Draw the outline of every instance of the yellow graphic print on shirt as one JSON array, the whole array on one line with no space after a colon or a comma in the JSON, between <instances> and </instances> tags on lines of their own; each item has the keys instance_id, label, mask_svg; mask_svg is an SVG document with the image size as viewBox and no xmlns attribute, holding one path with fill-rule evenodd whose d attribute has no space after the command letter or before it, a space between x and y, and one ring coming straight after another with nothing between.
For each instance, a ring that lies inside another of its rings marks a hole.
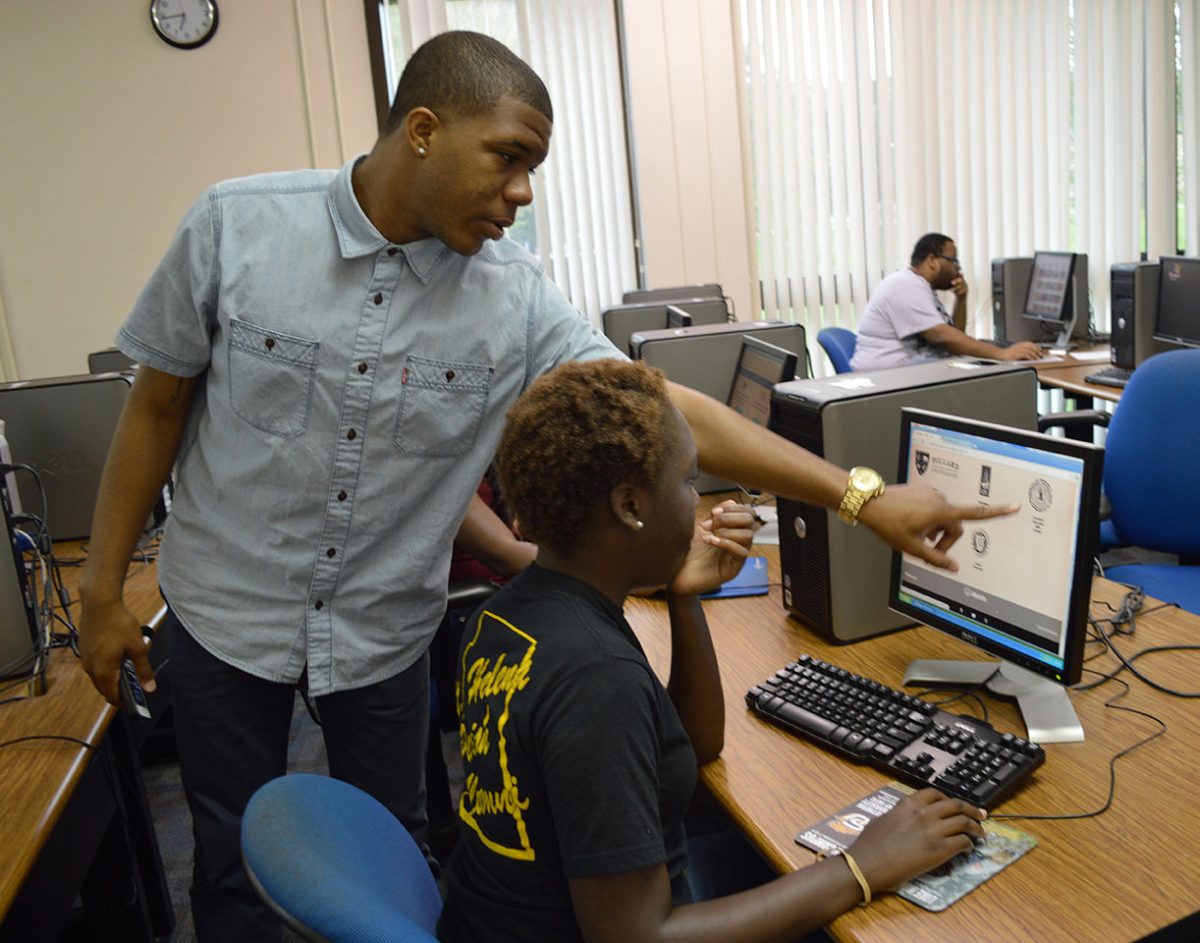
<instances>
[{"instance_id":1,"label":"yellow graphic print on shirt","mask_svg":"<svg viewBox=\"0 0 1200 943\"><path fill-rule=\"evenodd\" d=\"M491 851L511 858L532 861L537 856L530 844L523 813L530 801L521 796L518 779L509 770L505 733L512 696L528 685L536 641L500 617L485 610L478 619L475 635L463 649L460 679L456 685L456 697L460 720L460 742L466 774L464 791L460 800L459 816ZM476 657L473 653L480 638L499 632L513 633L521 639L520 662L512 662L512 652L502 652L498 657Z\"/></svg>"}]
</instances>

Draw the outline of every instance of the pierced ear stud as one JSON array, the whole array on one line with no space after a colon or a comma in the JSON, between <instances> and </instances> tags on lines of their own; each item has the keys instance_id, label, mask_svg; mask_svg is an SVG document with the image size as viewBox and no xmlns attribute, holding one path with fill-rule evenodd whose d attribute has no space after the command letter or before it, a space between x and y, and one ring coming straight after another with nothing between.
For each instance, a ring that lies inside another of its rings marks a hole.
<instances>
[{"instance_id":1,"label":"pierced ear stud","mask_svg":"<svg viewBox=\"0 0 1200 943\"><path fill-rule=\"evenodd\" d=\"M636 528L641 531L644 527L644 523L642 521L638 520L637 522L636 520Z\"/></svg>"},{"instance_id":2,"label":"pierced ear stud","mask_svg":"<svg viewBox=\"0 0 1200 943\"><path fill-rule=\"evenodd\" d=\"M422 157L426 156L426 148L420 145L417 149L418 156Z\"/></svg>"}]
</instances>

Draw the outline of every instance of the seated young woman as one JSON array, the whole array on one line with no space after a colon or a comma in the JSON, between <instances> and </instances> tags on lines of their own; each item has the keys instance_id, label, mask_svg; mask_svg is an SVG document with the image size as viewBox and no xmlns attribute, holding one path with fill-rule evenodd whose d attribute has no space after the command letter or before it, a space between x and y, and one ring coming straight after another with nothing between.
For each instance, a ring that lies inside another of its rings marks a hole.
<instances>
[{"instance_id":1,"label":"seated young woman","mask_svg":"<svg viewBox=\"0 0 1200 943\"><path fill-rule=\"evenodd\" d=\"M447 941L771 941L795 940L865 900L864 890L846 860L829 859L736 895L700 902L689 901L684 817L696 785L697 765L716 759L723 745L724 707L718 668L699 596L736 574L751 542L752 512L732 504L715 508L711 517L697 526L697 455L687 424L668 398L663 374L642 364L604 360L564 365L536 381L511 410L496 460L502 489L526 536L539 546L537 561L493 597L465 628L456 684L465 779L458 848L449 866L440 938ZM873 894L889 889L971 847L971 836L982 836L981 810L925 789L867 827L854 845L853 855ZM621 612L631 588L666 583L672 648L669 684L664 690Z\"/></svg>"}]
</instances>

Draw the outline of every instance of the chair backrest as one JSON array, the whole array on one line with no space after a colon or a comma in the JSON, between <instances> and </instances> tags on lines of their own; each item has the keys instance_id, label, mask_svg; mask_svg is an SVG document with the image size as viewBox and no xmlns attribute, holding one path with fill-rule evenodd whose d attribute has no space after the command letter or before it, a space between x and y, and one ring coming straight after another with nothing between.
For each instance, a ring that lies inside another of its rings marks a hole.
<instances>
[{"instance_id":1,"label":"chair backrest","mask_svg":"<svg viewBox=\"0 0 1200 943\"><path fill-rule=\"evenodd\" d=\"M252 797L243 816L241 838L243 861L248 875L257 892L286 925L305 939L341 943L389 940L436 943L435 929L443 901L424 855L402 825L382 804L356 787L330 777L297 773L277 778L262 786Z\"/></svg>"},{"instance_id":2,"label":"chair backrest","mask_svg":"<svg viewBox=\"0 0 1200 943\"><path fill-rule=\"evenodd\" d=\"M1104 488L1112 509L1112 521L1123 539L1148 549L1191 556L1200 552L1200 516L1189 506L1200 466L1200 410L1195 405L1200 399L1200 350L1177 350L1154 355L1138 366L1123 392L1110 423L1106 443Z\"/></svg>"},{"instance_id":3,"label":"chair backrest","mask_svg":"<svg viewBox=\"0 0 1200 943\"><path fill-rule=\"evenodd\" d=\"M829 358L836 372L840 374L851 372L850 361L854 353L856 341L856 334L848 329L840 327L826 327L819 331L817 339Z\"/></svg>"}]
</instances>

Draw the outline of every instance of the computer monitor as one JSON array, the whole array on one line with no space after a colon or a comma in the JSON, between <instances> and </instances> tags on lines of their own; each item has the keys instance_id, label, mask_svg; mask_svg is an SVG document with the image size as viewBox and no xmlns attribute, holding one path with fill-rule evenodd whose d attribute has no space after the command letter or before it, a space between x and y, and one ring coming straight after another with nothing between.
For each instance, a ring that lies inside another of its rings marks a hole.
<instances>
[{"instance_id":1,"label":"computer monitor","mask_svg":"<svg viewBox=\"0 0 1200 943\"><path fill-rule=\"evenodd\" d=\"M1044 328L1056 330L1057 334L1052 346L1057 350L1067 351L1071 337L1087 329L1086 304L1084 308L1084 324L1078 324L1077 297L1079 293L1073 290L1079 283L1076 270L1077 254L1066 252L1036 252L1034 259L1023 309L1023 317L1043 324ZM1083 301L1086 300L1086 280L1082 288Z\"/></svg>"},{"instance_id":2,"label":"computer monitor","mask_svg":"<svg viewBox=\"0 0 1200 943\"><path fill-rule=\"evenodd\" d=\"M1200 259L1175 256L1163 256L1160 260L1158 310L1154 333L1154 339L1189 347L1200 347Z\"/></svg>"},{"instance_id":3,"label":"computer monitor","mask_svg":"<svg viewBox=\"0 0 1200 943\"><path fill-rule=\"evenodd\" d=\"M949 551L959 571L941 570L907 553L893 553L889 605L895 610L1000 658L1000 662L917 660L908 667L905 684L984 685L994 693L1016 698L1032 742L1082 741L1084 733L1064 688L1080 679L1097 537L1103 451L1088 443L906 407L901 412L899 481L926 483L955 504L1019 507L1013 515L966 523L964 533Z\"/></svg>"},{"instance_id":4,"label":"computer monitor","mask_svg":"<svg viewBox=\"0 0 1200 943\"><path fill-rule=\"evenodd\" d=\"M752 422L765 427L769 423L772 391L777 383L794 380L797 372L798 358L796 354L775 345L750 336L743 336L741 349L727 401L729 407Z\"/></svg>"},{"instance_id":5,"label":"computer monitor","mask_svg":"<svg viewBox=\"0 0 1200 943\"><path fill-rule=\"evenodd\" d=\"M683 328L693 326L693 317L691 313L680 308L674 305L667 305L667 328Z\"/></svg>"}]
</instances>

